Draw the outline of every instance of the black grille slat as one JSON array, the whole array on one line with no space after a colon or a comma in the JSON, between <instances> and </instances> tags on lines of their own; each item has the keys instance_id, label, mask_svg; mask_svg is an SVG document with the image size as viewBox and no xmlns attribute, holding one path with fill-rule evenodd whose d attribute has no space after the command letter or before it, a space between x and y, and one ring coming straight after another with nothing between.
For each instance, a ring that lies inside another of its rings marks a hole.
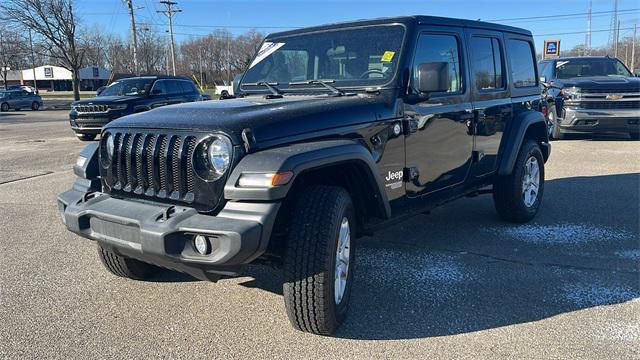
<instances>
[{"instance_id":1,"label":"black grille slat","mask_svg":"<svg viewBox=\"0 0 640 360\"><path fill-rule=\"evenodd\" d=\"M182 168L181 163L182 159L181 154L182 139L179 135L173 139L172 145L171 160L172 190L171 198L180 198L182 195Z\"/></svg>"},{"instance_id":2,"label":"black grille slat","mask_svg":"<svg viewBox=\"0 0 640 360\"><path fill-rule=\"evenodd\" d=\"M640 108L640 101L583 101L580 106L581 108L590 109L633 109Z\"/></svg>"},{"instance_id":3,"label":"black grille slat","mask_svg":"<svg viewBox=\"0 0 640 360\"><path fill-rule=\"evenodd\" d=\"M135 161L134 161L136 173L136 181L137 185L134 191L138 194L140 194L144 191L145 181L144 171L143 166L144 166L143 157L144 144L146 140L146 136L141 134L136 134L135 157Z\"/></svg>"},{"instance_id":4,"label":"black grille slat","mask_svg":"<svg viewBox=\"0 0 640 360\"><path fill-rule=\"evenodd\" d=\"M131 191L132 184L131 183L132 178L131 175L131 148L133 135L129 134L125 134L123 140L123 154L121 160L124 164L123 178L124 182L123 190L128 192Z\"/></svg>"},{"instance_id":5,"label":"black grille slat","mask_svg":"<svg viewBox=\"0 0 640 360\"><path fill-rule=\"evenodd\" d=\"M114 141L114 151L115 153L113 157L113 164L112 166L116 181L115 180L114 188L119 189L123 188L123 182L121 166L121 160L120 156L121 152L122 134L116 134Z\"/></svg>"},{"instance_id":6,"label":"black grille slat","mask_svg":"<svg viewBox=\"0 0 640 360\"><path fill-rule=\"evenodd\" d=\"M193 163L192 161L196 143L196 139L192 137L188 137L187 144L188 142L186 153L186 189L187 193L193 193L195 186L195 180L193 170Z\"/></svg>"},{"instance_id":7,"label":"black grille slat","mask_svg":"<svg viewBox=\"0 0 640 360\"><path fill-rule=\"evenodd\" d=\"M166 197L167 191L167 145L168 141L167 136L161 135L159 139L159 149L157 158L158 162L160 186L158 193L158 196L162 197Z\"/></svg>"}]
</instances>

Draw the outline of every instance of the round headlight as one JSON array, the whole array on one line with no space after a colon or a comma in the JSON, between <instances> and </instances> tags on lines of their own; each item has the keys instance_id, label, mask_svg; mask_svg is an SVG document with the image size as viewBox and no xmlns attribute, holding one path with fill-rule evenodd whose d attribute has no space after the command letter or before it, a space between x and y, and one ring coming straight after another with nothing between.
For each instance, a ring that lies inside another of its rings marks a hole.
<instances>
[{"instance_id":1,"label":"round headlight","mask_svg":"<svg viewBox=\"0 0 640 360\"><path fill-rule=\"evenodd\" d=\"M202 180L209 181L213 181L218 179L226 173L230 166L232 155L232 145L229 139L223 136L212 136L200 142L196 147L193 158L193 166L195 171Z\"/></svg>"},{"instance_id":2,"label":"round headlight","mask_svg":"<svg viewBox=\"0 0 640 360\"><path fill-rule=\"evenodd\" d=\"M230 146L227 141L225 141L220 138L216 138L209 144L207 152L209 162L214 172L221 175L225 173L229 166L230 160L230 153L231 151Z\"/></svg>"},{"instance_id":3,"label":"round headlight","mask_svg":"<svg viewBox=\"0 0 640 360\"><path fill-rule=\"evenodd\" d=\"M114 136L110 134L109 134L106 141L106 146L107 154L110 161L112 159L114 155L115 147Z\"/></svg>"}]
</instances>

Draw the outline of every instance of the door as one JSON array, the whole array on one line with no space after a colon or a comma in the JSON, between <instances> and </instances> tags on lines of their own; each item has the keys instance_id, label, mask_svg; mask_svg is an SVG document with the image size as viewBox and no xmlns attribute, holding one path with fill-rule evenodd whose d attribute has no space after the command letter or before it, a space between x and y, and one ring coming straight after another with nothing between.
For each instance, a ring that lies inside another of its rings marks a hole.
<instances>
[{"instance_id":1,"label":"door","mask_svg":"<svg viewBox=\"0 0 640 360\"><path fill-rule=\"evenodd\" d=\"M437 30L426 29L419 35L413 61L409 92L414 94L408 96L405 105L405 115L408 119L410 132L406 139L406 166L418 175L406 184L407 197L416 197L433 193L463 183L467 177L470 168L473 142L473 138L471 129L473 117L472 107L467 82L468 77L464 59L465 53L462 40L464 35L461 29L438 27ZM418 95L417 88L417 68L420 63L447 63L449 71L448 90L444 92Z\"/></svg>"},{"instance_id":2,"label":"door","mask_svg":"<svg viewBox=\"0 0 640 360\"><path fill-rule=\"evenodd\" d=\"M474 162L473 172L474 176L480 177L492 174L497 169L499 149L504 131L512 116L512 107L509 90L506 85L507 81L505 77L506 71L504 56L503 34L484 30L467 29L467 41L469 52L469 60L471 78L470 85L475 116L474 132L475 136L474 149Z\"/></svg>"},{"instance_id":3,"label":"door","mask_svg":"<svg viewBox=\"0 0 640 360\"><path fill-rule=\"evenodd\" d=\"M185 101L184 94L182 88L179 83L181 81L175 80L167 80L166 83L168 95L167 100L168 104L176 104L181 103Z\"/></svg>"},{"instance_id":4,"label":"door","mask_svg":"<svg viewBox=\"0 0 640 360\"><path fill-rule=\"evenodd\" d=\"M167 91L166 80L159 80L154 83L151 92L152 101L149 107L152 109L155 108L167 105L168 103L167 97L168 95Z\"/></svg>"}]
</instances>

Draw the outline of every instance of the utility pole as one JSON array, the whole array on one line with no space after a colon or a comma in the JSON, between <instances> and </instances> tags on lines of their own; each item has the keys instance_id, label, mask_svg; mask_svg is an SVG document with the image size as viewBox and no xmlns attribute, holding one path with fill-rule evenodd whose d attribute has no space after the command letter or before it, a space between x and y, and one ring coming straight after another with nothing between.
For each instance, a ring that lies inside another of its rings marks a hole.
<instances>
[{"instance_id":1,"label":"utility pole","mask_svg":"<svg viewBox=\"0 0 640 360\"><path fill-rule=\"evenodd\" d=\"M165 14L168 18L169 22L170 44L171 57L172 63L172 69L174 77L176 73L175 52L173 30L173 26L172 22L173 14L178 13L183 11L172 7L178 3L168 0L164 0L159 2L167 7L167 10L157 11L157 12Z\"/></svg>"},{"instance_id":2,"label":"utility pole","mask_svg":"<svg viewBox=\"0 0 640 360\"><path fill-rule=\"evenodd\" d=\"M227 32L227 86L231 86L231 63L230 58L231 60L230 45L230 35L228 31Z\"/></svg>"},{"instance_id":3,"label":"utility pole","mask_svg":"<svg viewBox=\"0 0 640 360\"><path fill-rule=\"evenodd\" d=\"M202 49L200 46L199 51L199 63L200 81L200 85L203 90L204 88L203 76L202 61Z\"/></svg>"},{"instance_id":4,"label":"utility pole","mask_svg":"<svg viewBox=\"0 0 640 360\"><path fill-rule=\"evenodd\" d=\"M133 43L133 68L135 76L139 76L137 53L137 37L135 21L134 14L134 10L132 0L127 0L127 6L128 4L131 26L131 35Z\"/></svg>"},{"instance_id":5,"label":"utility pole","mask_svg":"<svg viewBox=\"0 0 640 360\"><path fill-rule=\"evenodd\" d=\"M587 22L587 32L585 36L585 47L584 51L585 55L590 55L592 32L592 1L590 0L589 3L588 15Z\"/></svg>"},{"instance_id":6,"label":"utility pole","mask_svg":"<svg viewBox=\"0 0 640 360\"><path fill-rule=\"evenodd\" d=\"M620 21L618 20L615 31L615 40L614 53L614 57L618 58L618 47L619 37Z\"/></svg>"},{"instance_id":7,"label":"utility pole","mask_svg":"<svg viewBox=\"0 0 640 360\"><path fill-rule=\"evenodd\" d=\"M32 67L34 84L34 88L36 95L38 92L38 90L36 76L35 63L35 59L33 47L32 34L30 27L28 30L29 35L29 39L31 56Z\"/></svg>"},{"instance_id":8,"label":"utility pole","mask_svg":"<svg viewBox=\"0 0 640 360\"><path fill-rule=\"evenodd\" d=\"M631 67L630 65L631 71L635 73L635 58L636 38L636 34L637 26L638 25L634 24L633 31L632 43L631 60Z\"/></svg>"}]
</instances>

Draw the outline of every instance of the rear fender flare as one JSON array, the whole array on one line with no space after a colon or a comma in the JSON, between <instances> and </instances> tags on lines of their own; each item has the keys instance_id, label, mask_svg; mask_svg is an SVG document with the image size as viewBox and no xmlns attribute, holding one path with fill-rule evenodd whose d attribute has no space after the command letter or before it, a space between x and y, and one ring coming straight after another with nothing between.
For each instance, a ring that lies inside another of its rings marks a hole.
<instances>
[{"instance_id":1,"label":"rear fender flare","mask_svg":"<svg viewBox=\"0 0 640 360\"><path fill-rule=\"evenodd\" d=\"M513 170L519 151L525 139L530 138L538 142L542 149L545 161L547 160L550 154L550 148L548 136L546 129L546 120L541 112L533 111L527 111L514 118L508 134L506 136L506 141L503 145L501 159L498 170L498 174L502 176L511 174ZM530 130L540 126L545 128L545 131L539 132L538 131L528 132Z\"/></svg>"}]
</instances>

